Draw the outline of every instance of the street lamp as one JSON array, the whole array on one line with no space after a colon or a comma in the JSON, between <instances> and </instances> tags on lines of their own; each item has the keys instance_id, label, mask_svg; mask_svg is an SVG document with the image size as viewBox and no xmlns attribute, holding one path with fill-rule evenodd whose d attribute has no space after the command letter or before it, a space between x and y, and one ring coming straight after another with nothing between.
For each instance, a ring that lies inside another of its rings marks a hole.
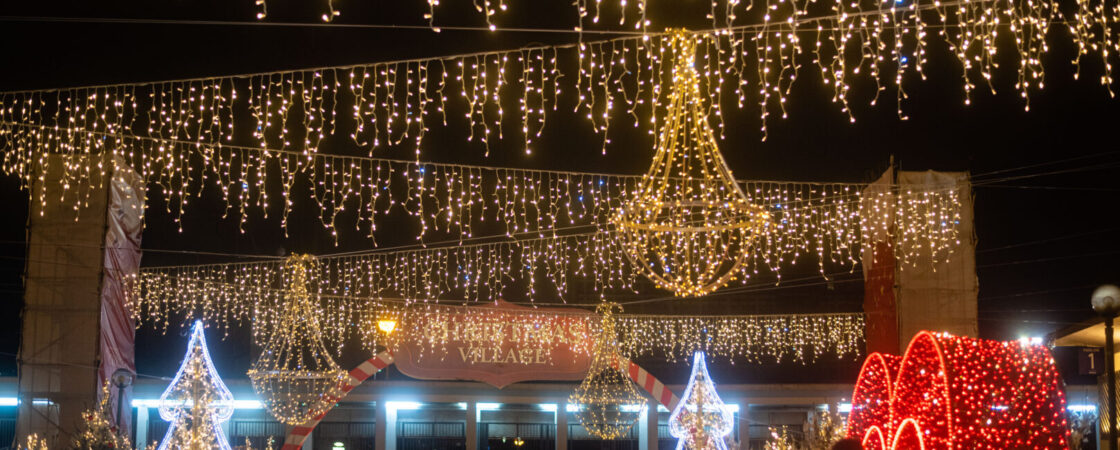
<instances>
[{"instance_id":1,"label":"street lamp","mask_svg":"<svg viewBox=\"0 0 1120 450\"><path fill-rule=\"evenodd\" d=\"M1102 285L1092 293L1091 303L1094 311L1105 317L1105 361L1107 381L1106 389L1109 415L1109 441L1111 450L1119 450L1118 445L1117 412L1116 374L1114 366L1115 352L1114 348L1113 323L1115 318L1120 311L1120 287L1113 285Z\"/></svg>"},{"instance_id":2,"label":"street lamp","mask_svg":"<svg viewBox=\"0 0 1120 450\"><path fill-rule=\"evenodd\" d=\"M115 424L118 428L118 430L122 430L121 423L121 415L123 407L124 389L131 385L135 379L135 374L129 370L121 367L112 374L111 379L113 385L117 387L117 396L118 398L116 411Z\"/></svg>"}]
</instances>

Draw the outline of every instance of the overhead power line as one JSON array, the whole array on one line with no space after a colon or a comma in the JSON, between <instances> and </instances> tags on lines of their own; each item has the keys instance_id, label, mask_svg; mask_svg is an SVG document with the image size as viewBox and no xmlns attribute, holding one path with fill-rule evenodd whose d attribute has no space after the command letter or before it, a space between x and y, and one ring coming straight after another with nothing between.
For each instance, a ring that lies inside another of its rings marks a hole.
<instances>
[{"instance_id":1,"label":"overhead power line","mask_svg":"<svg viewBox=\"0 0 1120 450\"><path fill-rule=\"evenodd\" d=\"M1120 227L1110 227L1110 228L1060 236L1056 237L1010 244L1002 246L982 249L975 252L978 254L1009 249L1043 244L1073 239L1116 231L1120 231Z\"/></svg>"},{"instance_id":2,"label":"overhead power line","mask_svg":"<svg viewBox=\"0 0 1120 450\"><path fill-rule=\"evenodd\" d=\"M417 25L375 24L352 24L333 22L291 22L245 21L193 20L146 18L65 17L43 16L0 16L0 21L9 22L108 24L146 25L220 26L225 27L282 28L303 28L399 30L438 32L449 31L484 32L491 33L499 31L506 32L527 33L641 36L647 34L641 31L621 30L599 30L589 29L577 30L573 28L548 28L502 27L493 29L481 26L439 26Z\"/></svg>"}]
</instances>

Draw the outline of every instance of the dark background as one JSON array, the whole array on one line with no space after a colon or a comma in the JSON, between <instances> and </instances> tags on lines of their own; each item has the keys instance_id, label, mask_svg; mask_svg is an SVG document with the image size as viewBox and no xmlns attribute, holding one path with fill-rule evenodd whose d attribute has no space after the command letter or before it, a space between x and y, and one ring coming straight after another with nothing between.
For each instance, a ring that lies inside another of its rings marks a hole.
<instances>
[{"instance_id":1,"label":"dark background","mask_svg":"<svg viewBox=\"0 0 1120 450\"><path fill-rule=\"evenodd\" d=\"M974 191L981 337L1000 339L1037 336L1092 317L1088 296L1098 284L1120 282L1120 251L1116 215L1120 153L1115 140L1120 106L1096 80L1101 68L1095 61L1086 62L1081 81L1074 81L1070 40L1062 26L1055 26L1046 57L1047 88L1032 95L1030 113L1012 86L1014 72L996 71L997 95L976 89L971 106L964 106L959 64L940 43L933 46L927 81L907 80L909 121L899 120L892 104L869 107L867 89L853 91L857 122L850 125L813 69L802 71L790 97L788 120L772 114L767 141L760 142L758 111L725 109L729 131L720 148L739 179L869 182L884 171L892 156L901 169L988 172L1076 158L1015 173L1067 172L978 187ZM340 26L347 24L425 24L420 15L428 8L423 0L335 0L343 14L332 27L317 25L325 1L271 1L269 22L306 22L315 26L111 23L27 20L39 16L129 19L157 19L254 22L253 0L180 0L171 2L125 1L86 2L78 1L6 2L0 9L1 91L219 75L374 62L575 41L571 33L393 30ZM643 173L653 152L647 139L617 125L606 156L584 119L555 114L532 156L522 155L514 138L484 158L481 144L465 142L465 127L434 128L422 149L424 161L633 174ZM245 234L238 233L236 219L220 221L221 209L211 196L188 210L181 235L156 200L151 202L143 242L144 249L274 255L296 252L320 253L369 248L369 241L347 238L337 248L311 214L293 214L290 237L285 239L276 220L253 220ZM863 295L858 266L854 274L828 283L797 283L699 300L659 302L655 310L700 313L859 311ZM0 375L15 375L28 199L13 178L3 177L0 183L0 297L4 303L0 329ZM788 363L776 365L716 364L717 378L745 382L852 381L859 362L828 360L809 367ZM140 373L164 376L173 374L185 345L185 331L174 329L165 334L146 327L138 331L137 366ZM511 10L496 19L500 26L571 29L576 19L569 0L507 0ZM708 0L650 0L651 30L674 26L707 28ZM209 341L219 370L228 377L242 376L254 354L243 333ZM445 1L436 18L439 25L485 25L466 2ZM212 262L215 258L171 252L147 252L144 265ZM684 381L686 366L651 363L651 371L669 383ZM410 150L388 149L380 156L411 157ZM1004 68L1018 65L1012 52L1004 52ZM341 365L348 367L364 356L346 354ZM589 295L571 301L584 303L598 300ZM413 230L399 229L400 237L413 236Z\"/></svg>"}]
</instances>

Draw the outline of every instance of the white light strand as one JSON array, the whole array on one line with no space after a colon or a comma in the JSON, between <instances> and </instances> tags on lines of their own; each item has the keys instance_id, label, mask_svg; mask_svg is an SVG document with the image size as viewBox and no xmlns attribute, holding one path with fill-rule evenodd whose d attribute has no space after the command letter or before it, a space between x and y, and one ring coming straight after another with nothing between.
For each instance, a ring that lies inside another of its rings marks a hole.
<instances>
[{"instance_id":1,"label":"white light strand","mask_svg":"<svg viewBox=\"0 0 1120 450\"><path fill-rule=\"evenodd\" d=\"M415 239L423 243L433 233L455 239L473 239L477 234L500 233L510 236L531 232L542 238L564 228L585 226L602 227L637 187L641 177L619 175L519 169L313 154L308 157L296 153L247 147L201 144L5 123L16 129L33 128L36 139L21 147L29 159L38 146L71 146L70 142L87 143L93 150L68 157L44 158L39 164L65 164L67 177L57 182L75 188L64 190L63 198L39 196L36 201L64 201L75 205L75 214L92 188L106 182L104 171L118 165L133 169L154 186L149 195L161 195L168 213L182 227L182 216L203 192L217 192L228 214L236 217L243 231L253 213L267 218L281 203L281 223L285 230L297 192L306 192L325 230L338 242L340 228L352 227L377 244L377 223L395 214L411 217ZM761 244L777 263L808 253L817 253L822 262L852 261L862 235L872 236L886 224L873 222L869 218L895 216L905 244L895 247L904 261L917 252L939 256L957 240L956 222L959 217L959 186L945 186L924 192L895 187L864 194L865 184L757 181L738 182L750 203L764 207L774 220L775 230ZM104 142L116 142L116 149L129 149L108 160L88 155L102 151Z\"/></svg>"},{"instance_id":2,"label":"white light strand","mask_svg":"<svg viewBox=\"0 0 1120 450\"><path fill-rule=\"evenodd\" d=\"M407 306L400 300L381 300L358 297L316 296L321 309L318 315L324 338L339 351L356 338L367 351L397 350L402 343L408 342L417 358L446 357L453 344L488 348L513 345L520 349L539 349L545 354L558 347L567 347L576 353L590 354L600 329L600 318L588 311L524 310L452 306L430 303ZM782 314L706 316L680 315L615 314L618 353L627 358L649 358L675 362L687 361L695 351L704 351L713 357L748 363L796 362L809 363L824 358L855 358L861 355L864 341L864 316L859 313L832 313L828 314ZM265 328L275 329L283 313L278 305L261 302L257 304L232 306L226 298L198 297L193 310L169 309L144 315L148 325L165 329L173 323L184 324L192 317L206 317L213 328L225 331L252 323L256 333ZM376 321L390 318L397 324L391 335L378 331Z\"/></svg>"},{"instance_id":3,"label":"white light strand","mask_svg":"<svg viewBox=\"0 0 1120 450\"><path fill-rule=\"evenodd\" d=\"M591 282L596 293L633 291L636 271L612 230L578 234L412 250L358 253L320 258L320 269L310 275L311 290L322 295L377 297L383 296L428 300L453 297L473 301L490 301L511 296L533 300L540 296L565 298L570 278ZM884 229L904 235L892 248L902 264L947 260L956 241L959 210L955 189L943 193L923 191L909 193L910 201L895 200L904 196L883 195L843 202L840 206L857 210L847 215L835 214L836 204L802 210L784 205L775 206L775 232L764 235L750 248L737 278L745 283L761 274L780 274L788 266L812 257L822 276L837 269L853 269L858 262L861 236L879 236ZM283 273L277 261L148 268L135 278L136 294L148 301L190 305L197 300L179 296L224 295L265 295L260 289L279 289ZM823 225L836 216L860 219L835 227ZM805 212L809 220L788 222L784 218ZM895 215L892 227L887 212ZM813 236L827 229L828 235ZM231 291L226 285L238 286Z\"/></svg>"},{"instance_id":4,"label":"white light strand","mask_svg":"<svg viewBox=\"0 0 1120 450\"><path fill-rule=\"evenodd\" d=\"M409 145L419 153L426 129L450 120L467 122L468 140L485 146L501 138L519 140L527 153L556 110L572 108L587 119L607 147L611 139L611 124L637 124L653 135L670 65L662 59L668 45L665 36L651 34L605 41L383 63L249 75L0 94L0 121L58 129L67 128L206 144L232 144L235 136L251 135L252 145L304 154L309 160L326 136L347 137L368 150L391 145ZM697 53L702 95L720 99L709 108L713 123L723 133L723 107L758 109L764 134L769 115L784 111L791 88L803 70L818 69L835 102L854 121L849 90L854 83L873 81L879 89L870 104L876 104L887 87L894 85L901 115L906 79L922 79L932 43L946 43L960 63L966 104L978 83L994 89L990 80L997 65L996 50L1004 35L1017 48L1018 64L1003 62L1017 72L1015 87L1023 97L1044 86L1041 57L1048 49L1045 39L1052 23L1061 20L1069 24L1082 57L1097 54L1106 65L1102 83L1111 84L1111 62L1120 51L1116 28L1105 26L1117 19L1117 8L1106 8L1090 0L1079 1L1076 13L1064 18L1052 2L1007 0L935 2L923 5L913 0L897 0L889 5L870 0L832 4L831 15L812 17L800 2L765 1L752 6L767 11L762 24L725 28L703 35ZM6 154L3 170L30 182L43 153L83 154L99 149L128 154L116 140L64 142L45 146L37 128L1 125L0 150ZM502 119L519 115L519 126Z\"/></svg>"}]
</instances>

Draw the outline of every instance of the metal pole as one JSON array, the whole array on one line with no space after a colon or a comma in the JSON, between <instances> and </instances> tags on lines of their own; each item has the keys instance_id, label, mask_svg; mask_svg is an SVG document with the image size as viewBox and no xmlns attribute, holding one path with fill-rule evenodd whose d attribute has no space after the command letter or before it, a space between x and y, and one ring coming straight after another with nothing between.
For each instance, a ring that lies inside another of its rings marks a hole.
<instances>
[{"instance_id":1,"label":"metal pole","mask_svg":"<svg viewBox=\"0 0 1120 450\"><path fill-rule=\"evenodd\" d=\"M121 426L121 413L123 406L123 391L125 386L118 384L118 398L115 424L118 428L118 430L122 429Z\"/></svg>"},{"instance_id":2,"label":"metal pole","mask_svg":"<svg viewBox=\"0 0 1120 450\"><path fill-rule=\"evenodd\" d=\"M1116 370L1114 366L1114 362L1115 356L1113 326L1114 316L1110 315L1105 320L1106 347L1105 352L1105 359L1107 374L1107 396L1109 416L1109 441L1111 450L1120 450L1117 445L1120 434L1117 429L1117 413Z\"/></svg>"}]
</instances>

